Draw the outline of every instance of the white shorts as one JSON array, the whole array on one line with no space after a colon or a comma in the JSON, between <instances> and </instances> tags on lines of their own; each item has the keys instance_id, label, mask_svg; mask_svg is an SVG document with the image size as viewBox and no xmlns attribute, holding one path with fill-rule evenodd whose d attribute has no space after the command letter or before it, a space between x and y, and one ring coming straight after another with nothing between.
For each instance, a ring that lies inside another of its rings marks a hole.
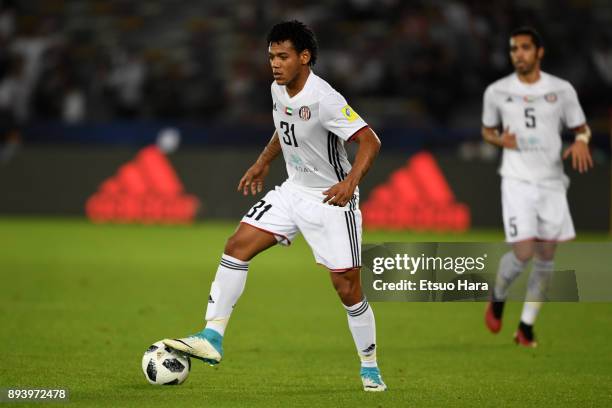
<instances>
[{"instance_id":1,"label":"white shorts","mask_svg":"<svg viewBox=\"0 0 612 408\"><path fill-rule=\"evenodd\" d=\"M280 244L289 245L293 240L300 231L313 251L316 262L335 272L342 272L361 266L362 215L355 201L344 208L329 205L318 202L298 191L283 184L270 191L250 209L241 221L254 227L274 235Z\"/></svg>"},{"instance_id":2,"label":"white shorts","mask_svg":"<svg viewBox=\"0 0 612 408\"><path fill-rule=\"evenodd\" d=\"M525 240L534 239L549 241L563 241L575 238L575 232L566 195L566 188L562 182L545 185L536 184L512 178L502 177L501 189L502 195L502 208L506 242L517 242Z\"/></svg>"}]
</instances>

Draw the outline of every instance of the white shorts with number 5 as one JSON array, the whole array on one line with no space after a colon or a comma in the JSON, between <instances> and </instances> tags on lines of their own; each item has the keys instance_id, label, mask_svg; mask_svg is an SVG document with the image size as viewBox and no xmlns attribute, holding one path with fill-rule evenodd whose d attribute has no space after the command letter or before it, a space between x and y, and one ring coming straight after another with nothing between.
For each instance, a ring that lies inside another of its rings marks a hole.
<instances>
[{"instance_id":1,"label":"white shorts with number 5","mask_svg":"<svg viewBox=\"0 0 612 408\"><path fill-rule=\"evenodd\" d=\"M537 184L502 176L501 190L502 194L502 210L506 241L515 242L532 239L548 241L563 241L575 238L575 232L566 196L566 188L561 180L557 183Z\"/></svg>"},{"instance_id":2,"label":"white shorts with number 5","mask_svg":"<svg viewBox=\"0 0 612 408\"><path fill-rule=\"evenodd\" d=\"M274 235L279 243L283 245L290 245L298 233L302 234L313 252L316 262L335 272L341 272L361 266L361 252L362 218L361 213L354 199L345 208L322 204L323 196L319 202L284 183L270 191L249 210L241 221L256 228Z\"/></svg>"}]
</instances>

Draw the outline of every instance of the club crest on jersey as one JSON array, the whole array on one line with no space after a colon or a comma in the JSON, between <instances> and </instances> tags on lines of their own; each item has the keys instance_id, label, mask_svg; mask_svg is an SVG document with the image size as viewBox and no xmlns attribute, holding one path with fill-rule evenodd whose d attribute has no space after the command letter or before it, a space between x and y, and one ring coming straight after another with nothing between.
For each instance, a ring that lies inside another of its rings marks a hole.
<instances>
[{"instance_id":1,"label":"club crest on jersey","mask_svg":"<svg viewBox=\"0 0 612 408\"><path fill-rule=\"evenodd\" d=\"M552 92L545 95L545 100L550 103L555 103L557 100L558 99L556 93Z\"/></svg>"},{"instance_id":2,"label":"club crest on jersey","mask_svg":"<svg viewBox=\"0 0 612 408\"><path fill-rule=\"evenodd\" d=\"M349 122L356 121L359 117L359 116L349 105L345 105L342 109L342 113L346 118Z\"/></svg>"},{"instance_id":3,"label":"club crest on jersey","mask_svg":"<svg viewBox=\"0 0 612 408\"><path fill-rule=\"evenodd\" d=\"M532 95L525 95L523 98L524 101L530 103L534 102L536 99L536 97Z\"/></svg>"},{"instance_id":4,"label":"club crest on jersey","mask_svg":"<svg viewBox=\"0 0 612 408\"><path fill-rule=\"evenodd\" d=\"M311 112L308 106L302 106L299 110L299 116L302 120L307 121L309 120L311 116Z\"/></svg>"},{"instance_id":5,"label":"club crest on jersey","mask_svg":"<svg viewBox=\"0 0 612 408\"><path fill-rule=\"evenodd\" d=\"M292 108L288 107L285 107L285 114L289 116L291 116L293 111Z\"/></svg>"}]
</instances>

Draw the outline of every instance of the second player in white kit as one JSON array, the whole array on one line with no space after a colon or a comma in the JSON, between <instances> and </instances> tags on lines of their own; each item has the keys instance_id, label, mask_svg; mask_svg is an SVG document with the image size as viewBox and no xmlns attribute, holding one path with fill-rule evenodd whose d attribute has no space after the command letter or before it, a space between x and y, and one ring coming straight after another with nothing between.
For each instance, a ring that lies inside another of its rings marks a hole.
<instances>
[{"instance_id":1,"label":"second player in white kit","mask_svg":"<svg viewBox=\"0 0 612 408\"><path fill-rule=\"evenodd\" d=\"M515 242L533 239L560 241L574 238L575 234L566 196L569 180L564 173L561 157L562 142L560 132L564 126L573 129L584 125L586 121L576 93L571 84L547 73L540 72L540 79L532 84L521 82L518 75L514 73L490 85L485 92L482 123L485 128L503 127L516 136L517 149L503 149L502 163L499 171L502 178L502 195L503 217L507 242Z\"/></svg>"},{"instance_id":2,"label":"second player in white kit","mask_svg":"<svg viewBox=\"0 0 612 408\"><path fill-rule=\"evenodd\" d=\"M487 142L503 148L502 163L500 167L503 219L506 241L512 243L514 249L502 256L494 290L485 314L485 322L491 332L496 333L501 329L503 309L510 285L533 258L533 269L529 279L527 294L515 340L519 344L532 347L536 346L533 325L546 294L546 287L553 273L556 242L574 239L575 232L566 196L569 180L564 173L562 159L571 156L573 167L582 173L593 165L588 147L590 132L576 93L570 83L540 70L540 63L544 53L541 38L535 30L525 27L515 30L510 37L510 55L516 72L491 84L485 91L482 118L482 135ZM577 140L562 154L561 131L565 127L574 131Z\"/></svg>"}]
</instances>

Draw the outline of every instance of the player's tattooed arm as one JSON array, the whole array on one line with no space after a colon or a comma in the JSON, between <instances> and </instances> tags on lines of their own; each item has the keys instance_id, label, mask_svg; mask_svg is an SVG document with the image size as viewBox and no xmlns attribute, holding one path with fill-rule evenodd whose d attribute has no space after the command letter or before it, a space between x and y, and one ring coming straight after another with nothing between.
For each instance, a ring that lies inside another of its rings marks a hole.
<instances>
[{"instance_id":1,"label":"player's tattooed arm","mask_svg":"<svg viewBox=\"0 0 612 408\"><path fill-rule=\"evenodd\" d=\"M491 144L499 147L513 149L517 149L518 147L516 136L514 133L510 132L508 127L506 127L500 136L498 128L492 128L483 126L481 132L483 139L487 142Z\"/></svg>"},{"instance_id":2,"label":"player's tattooed arm","mask_svg":"<svg viewBox=\"0 0 612 408\"><path fill-rule=\"evenodd\" d=\"M359 145L353 165L351 170L345 179L323 192L325 196L323 202L331 205L340 206L345 206L353 196L356 188L371 166L378 154L380 149L381 143L375 132L368 127L365 127L352 137Z\"/></svg>"},{"instance_id":3,"label":"player's tattooed arm","mask_svg":"<svg viewBox=\"0 0 612 408\"><path fill-rule=\"evenodd\" d=\"M279 154L281 151L281 146L277 132L275 131L272 137L256 161L245 173L238 184L237 191L242 191L244 195L248 195L250 190L251 194L255 195L263 190L264 180L268 173L270 164Z\"/></svg>"},{"instance_id":4,"label":"player's tattooed arm","mask_svg":"<svg viewBox=\"0 0 612 408\"><path fill-rule=\"evenodd\" d=\"M593 167L593 162L588 145L591 137L591 131L587 124L585 124L576 128L572 129L576 136L574 143L564 151L563 158L565 161L571 154L572 160L572 167L580 173L586 173L588 169Z\"/></svg>"}]
</instances>

